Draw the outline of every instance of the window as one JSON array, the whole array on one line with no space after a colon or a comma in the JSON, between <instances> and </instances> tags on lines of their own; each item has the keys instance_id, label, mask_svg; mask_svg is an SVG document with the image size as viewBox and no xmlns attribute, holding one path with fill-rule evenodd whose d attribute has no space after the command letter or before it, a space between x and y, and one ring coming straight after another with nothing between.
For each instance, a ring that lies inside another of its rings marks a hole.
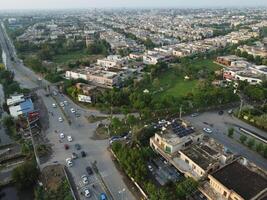
<instances>
[{"instance_id":1,"label":"window","mask_svg":"<svg viewBox=\"0 0 267 200\"><path fill-rule=\"evenodd\" d=\"M186 158L185 161L185 162L189 164L189 162Z\"/></svg>"},{"instance_id":2,"label":"window","mask_svg":"<svg viewBox=\"0 0 267 200\"><path fill-rule=\"evenodd\" d=\"M226 198L227 195L227 192L225 191L224 190L223 194Z\"/></svg>"}]
</instances>

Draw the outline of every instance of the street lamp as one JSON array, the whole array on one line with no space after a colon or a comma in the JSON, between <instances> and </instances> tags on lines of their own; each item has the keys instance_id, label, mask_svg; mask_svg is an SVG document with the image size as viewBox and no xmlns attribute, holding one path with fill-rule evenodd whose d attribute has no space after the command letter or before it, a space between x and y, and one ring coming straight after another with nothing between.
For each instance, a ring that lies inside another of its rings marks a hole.
<instances>
[{"instance_id":1,"label":"street lamp","mask_svg":"<svg viewBox=\"0 0 267 200\"><path fill-rule=\"evenodd\" d=\"M124 197L123 199L124 195L123 195L126 190L125 189L124 187L123 189L118 192L121 196L121 200L124 200Z\"/></svg>"}]
</instances>

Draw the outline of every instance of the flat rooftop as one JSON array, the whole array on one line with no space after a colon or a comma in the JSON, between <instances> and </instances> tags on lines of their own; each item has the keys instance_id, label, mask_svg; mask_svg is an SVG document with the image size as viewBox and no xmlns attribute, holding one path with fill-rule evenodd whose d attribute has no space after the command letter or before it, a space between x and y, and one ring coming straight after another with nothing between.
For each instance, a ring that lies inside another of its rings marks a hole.
<instances>
[{"instance_id":1,"label":"flat rooftop","mask_svg":"<svg viewBox=\"0 0 267 200\"><path fill-rule=\"evenodd\" d=\"M217 155L218 153L218 152L205 145L193 145L195 146L191 146L191 147L180 151L183 153L188 157L195 163L205 170L209 167L209 165L214 163L217 161L213 156Z\"/></svg>"},{"instance_id":2,"label":"flat rooftop","mask_svg":"<svg viewBox=\"0 0 267 200\"><path fill-rule=\"evenodd\" d=\"M211 175L226 187L234 191L245 199L250 199L257 195L258 193L267 188L267 176L263 177L263 176L255 172L250 170L245 166L236 161L222 168L216 172Z\"/></svg>"}]
</instances>

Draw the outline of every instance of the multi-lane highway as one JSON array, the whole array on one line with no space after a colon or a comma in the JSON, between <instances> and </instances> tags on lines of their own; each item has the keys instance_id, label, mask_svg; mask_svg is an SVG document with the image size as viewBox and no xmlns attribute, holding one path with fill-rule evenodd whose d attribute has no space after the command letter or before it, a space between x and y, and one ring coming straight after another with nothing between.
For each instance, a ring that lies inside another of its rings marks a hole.
<instances>
[{"instance_id":1,"label":"multi-lane highway","mask_svg":"<svg viewBox=\"0 0 267 200\"><path fill-rule=\"evenodd\" d=\"M60 95L45 97L46 92L43 88L39 88L36 92L43 101L49 113L49 128L44 132L49 142L52 146L52 154L50 159L46 162L41 164L41 168L51 164L58 163L66 165L66 158L70 157L72 152L76 152L79 156L79 158L73 161L73 166L69 168L76 184L76 186L80 193L84 188L81 177L83 174L87 174L85 170L87 166L91 166L92 162L96 161L99 172L112 195L114 199L121 199L121 191L124 191L123 198L129 200L136 199L127 188L120 173L116 168L107 149L108 145L108 140L99 140L99 141L91 139L98 123L89 124L84 116L91 114L99 114L99 111L92 111L81 108L73 103L65 95ZM6 34L3 24L1 22L0 33L0 43L6 55L6 64L7 68L15 73L15 78L21 85L23 87L32 89L40 86L39 81L38 82L39 76L30 70L17 58L14 46ZM89 184L85 187L88 187L92 194L91 198L98 199L99 194L105 190L103 184L96 175L91 175L89 178ZM82 115L77 117L69 110L73 108ZM61 110L58 104L65 101L69 102ZM74 146L76 143L81 145L81 150L77 151ZM66 138L69 135L73 137L73 142L68 142ZM60 141L59 136L61 132L65 134L65 138ZM86 152L86 157L81 157L80 151L82 150ZM66 151L63 144L68 144L70 148ZM42 85L48 85L48 81L42 80ZM64 122L59 122L58 117L63 117ZM67 123L66 115L70 120L71 124ZM53 91L57 89L51 85L51 90ZM54 103L58 105L55 109L52 105ZM81 194L79 198L84 199L84 195Z\"/></svg>"}]
</instances>

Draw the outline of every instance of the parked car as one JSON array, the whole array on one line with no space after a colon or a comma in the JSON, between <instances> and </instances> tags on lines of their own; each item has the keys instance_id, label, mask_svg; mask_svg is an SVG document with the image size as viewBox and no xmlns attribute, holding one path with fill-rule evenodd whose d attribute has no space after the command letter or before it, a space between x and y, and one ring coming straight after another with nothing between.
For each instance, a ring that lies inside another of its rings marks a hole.
<instances>
[{"instance_id":1,"label":"parked car","mask_svg":"<svg viewBox=\"0 0 267 200\"><path fill-rule=\"evenodd\" d=\"M73 163L71 158L67 158L66 161L68 167L72 167L73 165Z\"/></svg>"},{"instance_id":2,"label":"parked car","mask_svg":"<svg viewBox=\"0 0 267 200\"><path fill-rule=\"evenodd\" d=\"M212 133L212 130L209 128L203 128L203 131L210 134Z\"/></svg>"},{"instance_id":3,"label":"parked car","mask_svg":"<svg viewBox=\"0 0 267 200\"><path fill-rule=\"evenodd\" d=\"M59 122L63 122L63 118L61 117L58 118Z\"/></svg>"},{"instance_id":4,"label":"parked car","mask_svg":"<svg viewBox=\"0 0 267 200\"><path fill-rule=\"evenodd\" d=\"M101 193L99 197L100 200L107 200L107 197L105 193Z\"/></svg>"},{"instance_id":5,"label":"parked car","mask_svg":"<svg viewBox=\"0 0 267 200\"><path fill-rule=\"evenodd\" d=\"M52 105L53 108L56 108L57 106L54 102Z\"/></svg>"},{"instance_id":6,"label":"parked car","mask_svg":"<svg viewBox=\"0 0 267 200\"><path fill-rule=\"evenodd\" d=\"M91 194L88 188L87 187L84 191L84 193L85 197L89 198L91 195Z\"/></svg>"},{"instance_id":7,"label":"parked car","mask_svg":"<svg viewBox=\"0 0 267 200\"><path fill-rule=\"evenodd\" d=\"M70 149L69 148L69 145L68 144L64 144L65 151L66 150Z\"/></svg>"},{"instance_id":8,"label":"parked car","mask_svg":"<svg viewBox=\"0 0 267 200\"><path fill-rule=\"evenodd\" d=\"M82 157L86 157L86 153L83 151L81 151L81 155Z\"/></svg>"},{"instance_id":9,"label":"parked car","mask_svg":"<svg viewBox=\"0 0 267 200\"><path fill-rule=\"evenodd\" d=\"M76 112L74 108L72 108L70 109L71 113L75 113Z\"/></svg>"},{"instance_id":10,"label":"parked car","mask_svg":"<svg viewBox=\"0 0 267 200\"><path fill-rule=\"evenodd\" d=\"M72 159L77 159L78 157L78 153L77 155L74 151L72 154Z\"/></svg>"},{"instance_id":11,"label":"parked car","mask_svg":"<svg viewBox=\"0 0 267 200\"><path fill-rule=\"evenodd\" d=\"M219 115L223 115L224 113L223 109L222 111L221 109L218 113Z\"/></svg>"},{"instance_id":12,"label":"parked car","mask_svg":"<svg viewBox=\"0 0 267 200\"><path fill-rule=\"evenodd\" d=\"M76 150L80 150L81 148L80 144L75 144L75 146Z\"/></svg>"},{"instance_id":13,"label":"parked car","mask_svg":"<svg viewBox=\"0 0 267 200\"><path fill-rule=\"evenodd\" d=\"M195 113L191 114L191 117L196 117L200 114L198 113Z\"/></svg>"},{"instance_id":14,"label":"parked car","mask_svg":"<svg viewBox=\"0 0 267 200\"><path fill-rule=\"evenodd\" d=\"M74 141L73 140L72 136L67 136L67 140L70 142Z\"/></svg>"},{"instance_id":15,"label":"parked car","mask_svg":"<svg viewBox=\"0 0 267 200\"><path fill-rule=\"evenodd\" d=\"M60 102L60 106L62 107L66 106L64 104L64 102Z\"/></svg>"},{"instance_id":16,"label":"parked car","mask_svg":"<svg viewBox=\"0 0 267 200\"><path fill-rule=\"evenodd\" d=\"M233 110L231 108L229 111L228 109L228 114L232 114L233 112Z\"/></svg>"},{"instance_id":17,"label":"parked car","mask_svg":"<svg viewBox=\"0 0 267 200\"><path fill-rule=\"evenodd\" d=\"M88 184L89 182L89 180L87 176L86 175L82 175L81 177L82 181L84 184Z\"/></svg>"},{"instance_id":18,"label":"parked car","mask_svg":"<svg viewBox=\"0 0 267 200\"><path fill-rule=\"evenodd\" d=\"M152 173L153 169L151 165L148 165L148 168Z\"/></svg>"},{"instance_id":19,"label":"parked car","mask_svg":"<svg viewBox=\"0 0 267 200\"><path fill-rule=\"evenodd\" d=\"M66 100L62 103L65 103L63 104L67 106L68 104L68 102Z\"/></svg>"},{"instance_id":20,"label":"parked car","mask_svg":"<svg viewBox=\"0 0 267 200\"><path fill-rule=\"evenodd\" d=\"M87 168L86 166L86 170L89 175L92 175L93 173L93 172L92 168L88 166Z\"/></svg>"},{"instance_id":21,"label":"parked car","mask_svg":"<svg viewBox=\"0 0 267 200\"><path fill-rule=\"evenodd\" d=\"M59 135L60 139L64 139L65 137L64 133L60 133Z\"/></svg>"},{"instance_id":22,"label":"parked car","mask_svg":"<svg viewBox=\"0 0 267 200\"><path fill-rule=\"evenodd\" d=\"M79 113L75 113L75 115L77 118L81 116L80 115Z\"/></svg>"}]
</instances>

